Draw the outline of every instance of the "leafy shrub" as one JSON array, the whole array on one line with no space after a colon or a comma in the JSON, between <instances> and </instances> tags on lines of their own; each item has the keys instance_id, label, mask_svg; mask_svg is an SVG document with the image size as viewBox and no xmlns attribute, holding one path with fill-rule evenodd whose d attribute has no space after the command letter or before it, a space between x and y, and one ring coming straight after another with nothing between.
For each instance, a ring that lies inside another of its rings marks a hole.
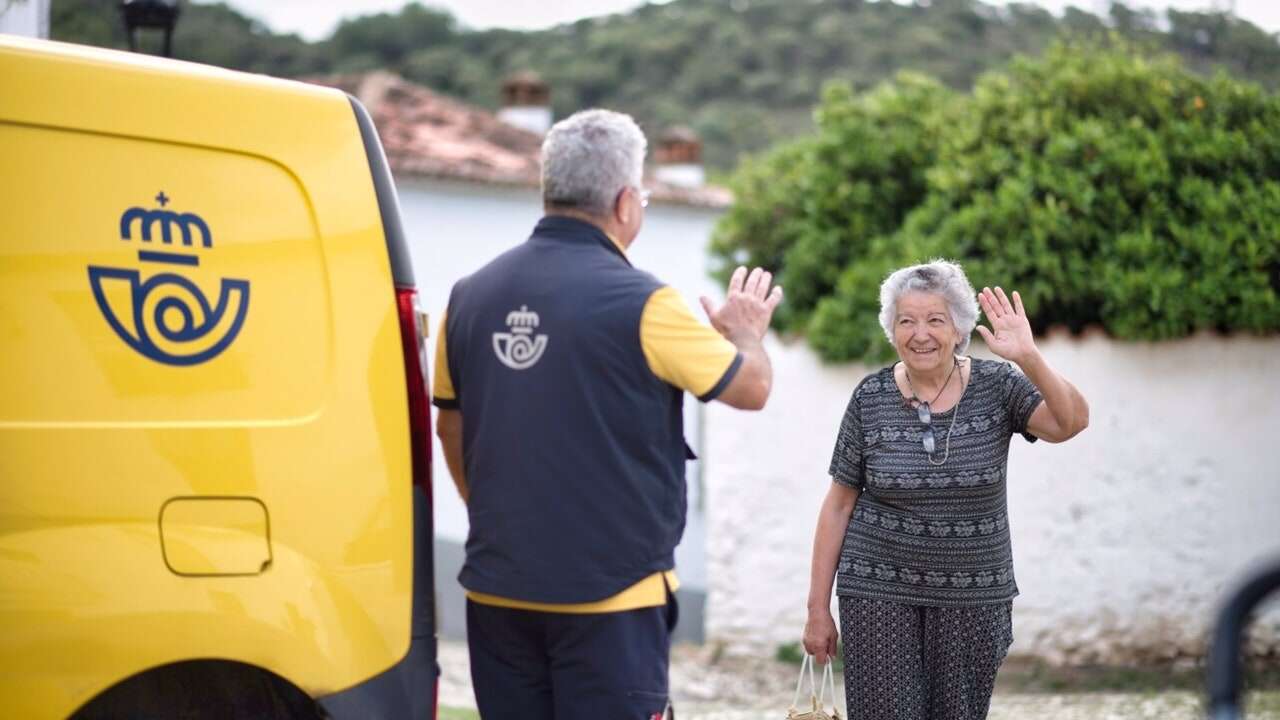
<instances>
[{"instance_id":1,"label":"leafy shrub","mask_svg":"<svg viewBox=\"0 0 1280 720\"><path fill-rule=\"evenodd\" d=\"M985 75L968 95L954 96L918 76L904 76L863 96L829 89L818 112L819 132L745 166L734 182L739 201L718 227L711 251L724 265L745 260L775 269L789 296L785 327L806 332L810 342L827 360L876 359L890 353L876 319L879 283L891 269L938 256L960 260L976 287L995 284L1020 289L1037 330L1060 324L1076 330L1096 323L1118 338L1158 340L1181 337L1202 329L1267 333L1280 328L1280 98L1221 74L1209 80L1189 72L1172 56L1147 57L1127 45L1055 45L1040 59L1017 58L1004 72Z\"/></svg>"},{"instance_id":2,"label":"leafy shrub","mask_svg":"<svg viewBox=\"0 0 1280 720\"><path fill-rule=\"evenodd\" d=\"M916 74L904 73L864 95L854 95L848 87L833 83L825 89L823 103L814 114L819 134L781 146L764 157L746 160L730 182L738 202L714 231L711 252L721 260L719 273L726 277L738 263L776 268L788 297L778 320L785 326L802 329L817 302L833 292L842 270L853 259L867 255L869 240L899 228L906 213L920 203L926 191L925 172L934 164L943 125L951 120L947 110L955 95L938 82Z\"/></svg>"}]
</instances>

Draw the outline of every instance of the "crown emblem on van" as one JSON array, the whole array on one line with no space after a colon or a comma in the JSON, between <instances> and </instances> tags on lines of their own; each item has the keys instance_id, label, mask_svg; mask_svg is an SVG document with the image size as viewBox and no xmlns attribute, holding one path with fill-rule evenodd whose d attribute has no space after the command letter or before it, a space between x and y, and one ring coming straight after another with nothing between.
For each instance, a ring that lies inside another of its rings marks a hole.
<instances>
[{"instance_id":1,"label":"crown emblem on van","mask_svg":"<svg viewBox=\"0 0 1280 720\"><path fill-rule=\"evenodd\" d=\"M159 209L149 210L137 207L131 207L122 214L120 221L120 229L121 239L128 240L132 238L132 229L136 223L141 231L141 241L152 242L152 228L158 225L162 233L161 240L166 246L173 242L172 230L176 227L181 233L182 246L191 246L193 242L193 229L200 231L201 244L206 248L212 247L212 236L207 225L199 216L192 213L180 213Z\"/></svg>"},{"instance_id":2,"label":"crown emblem on van","mask_svg":"<svg viewBox=\"0 0 1280 720\"><path fill-rule=\"evenodd\" d=\"M529 310L526 305L521 305L520 309L509 312L506 317L506 323L510 331L493 333L493 346L498 359L509 368L516 370L523 370L531 367L538 362L547 346L548 338L546 334L533 335L541 320L537 313Z\"/></svg>"},{"instance_id":3,"label":"crown emblem on van","mask_svg":"<svg viewBox=\"0 0 1280 720\"><path fill-rule=\"evenodd\" d=\"M216 357L234 342L242 327L248 311L249 281L241 279L222 278L216 304L211 302L199 284L169 267L144 279L140 268L92 266L88 267L89 281L95 300L107 323L126 345L148 358L164 364L182 366L196 365ZM194 213L164 209L170 199L162 190L156 197L159 208L130 207L121 214L119 221L120 241L131 242L137 233L139 245L205 249L213 248L213 234L204 219ZM137 255L139 262L192 268L199 266L200 257L192 253L139 248Z\"/></svg>"}]
</instances>

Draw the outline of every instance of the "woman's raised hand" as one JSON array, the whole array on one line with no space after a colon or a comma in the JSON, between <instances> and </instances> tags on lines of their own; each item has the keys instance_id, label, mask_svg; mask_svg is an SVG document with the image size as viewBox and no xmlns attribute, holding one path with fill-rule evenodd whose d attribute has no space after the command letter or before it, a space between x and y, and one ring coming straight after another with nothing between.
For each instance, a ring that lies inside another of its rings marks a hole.
<instances>
[{"instance_id":1,"label":"woman's raised hand","mask_svg":"<svg viewBox=\"0 0 1280 720\"><path fill-rule=\"evenodd\" d=\"M803 644L805 651L814 656L816 664L824 664L834 659L838 651L838 634L834 620L829 609L811 610L805 625L803 636Z\"/></svg>"},{"instance_id":2,"label":"woman's raised hand","mask_svg":"<svg viewBox=\"0 0 1280 720\"><path fill-rule=\"evenodd\" d=\"M977 325L977 330L993 353L1002 358L1019 364L1037 352L1032 331L1019 292L1013 291L1012 303L999 286L993 291L987 286L978 294L979 303L991 326L991 330L981 325Z\"/></svg>"}]
</instances>

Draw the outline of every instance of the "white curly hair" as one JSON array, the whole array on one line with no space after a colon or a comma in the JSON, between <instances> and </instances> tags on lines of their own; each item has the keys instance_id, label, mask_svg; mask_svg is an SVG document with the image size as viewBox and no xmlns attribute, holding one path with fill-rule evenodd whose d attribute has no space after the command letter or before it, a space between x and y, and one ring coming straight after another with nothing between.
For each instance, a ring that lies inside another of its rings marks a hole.
<instances>
[{"instance_id":1,"label":"white curly hair","mask_svg":"<svg viewBox=\"0 0 1280 720\"><path fill-rule=\"evenodd\" d=\"M959 264L943 259L934 259L929 262L899 269L890 274L880 286L880 323L890 343L894 341L893 327L899 299L908 292L926 292L940 295L947 304L952 320L960 336L954 351L957 355L963 354L968 346L979 316L979 309L974 289Z\"/></svg>"}]
</instances>

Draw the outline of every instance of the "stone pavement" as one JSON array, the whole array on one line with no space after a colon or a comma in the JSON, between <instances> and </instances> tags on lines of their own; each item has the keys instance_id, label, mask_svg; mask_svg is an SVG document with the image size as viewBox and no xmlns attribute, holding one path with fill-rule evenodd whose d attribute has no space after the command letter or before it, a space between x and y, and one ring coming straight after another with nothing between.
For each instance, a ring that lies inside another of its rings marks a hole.
<instances>
[{"instance_id":1,"label":"stone pavement","mask_svg":"<svg viewBox=\"0 0 1280 720\"><path fill-rule=\"evenodd\" d=\"M679 720L783 720L794 692L797 669L792 665L764 658L716 658L713 648L679 644L672 652L671 685ZM988 720L1203 720L1200 695L1188 691L1146 692L1012 692L997 690ZM440 706L474 709L475 704L470 685L466 644L454 641L441 641L439 659L441 667ZM1280 720L1280 692L1274 691L1251 697L1247 720ZM843 697L843 686L837 688L838 696Z\"/></svg>"}]
</instances>

